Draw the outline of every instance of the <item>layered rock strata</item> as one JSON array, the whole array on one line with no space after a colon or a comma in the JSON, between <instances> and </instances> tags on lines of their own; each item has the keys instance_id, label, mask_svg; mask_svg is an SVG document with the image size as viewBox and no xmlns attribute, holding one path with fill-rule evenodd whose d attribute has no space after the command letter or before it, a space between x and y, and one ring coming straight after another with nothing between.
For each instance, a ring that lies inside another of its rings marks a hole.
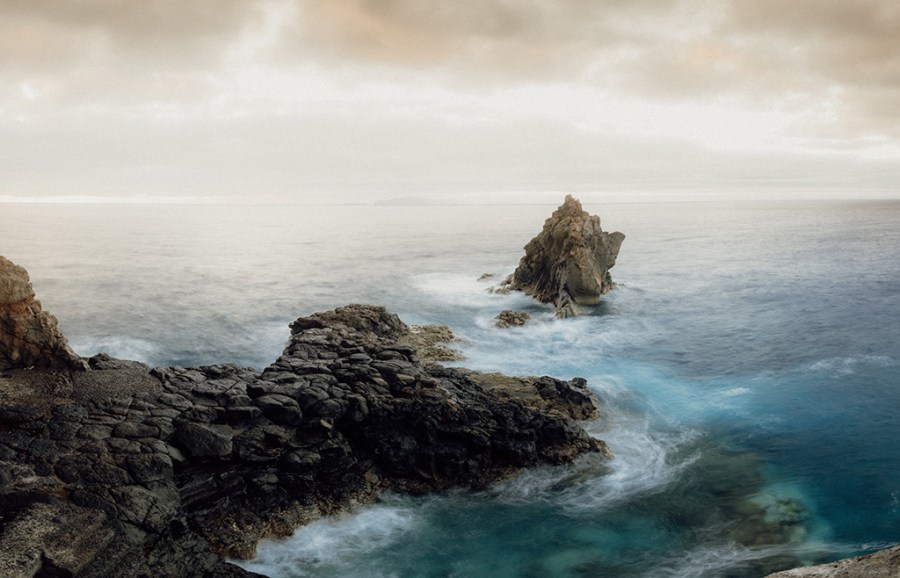
<instances>
[{"instance_id":1,"label":"layered rock strata","mask_svg":"<svg viewBox=\"0 0 900 578\"><path fill-rule=\"evenodd\" d=\"M37 367L49 369L82 370L86 367L84 361L72 351L65 338L57 329L57 319L49 313L42 310L41 303L37 300L26 270L0 255L0 369L18 367Z\"/></svg>"},{"instance_id":2,"label":"layered rock strata","mask_svg":"<svg viewBox=\"0 0 900 578\"><path fill-rule=\"evenodd\" d=\"M606 451L605 444L587 435L576 420L597 417L596 402L581 380L503 378L421 363L414 347L403 343L410 330L396 316L378 307L352 306L295 320L284 354L262 372L230 365L150 369L140 364L95 355L87 372L5 371L0 378L0 575L12 577L55 576L248 576L252 574L224 561L223 556L250 558L260 538L285 535L304 522L369 500L384 489L418 493L458 486L479 488L529 465L567 463L582 453Z\"/></svg>"},{"instance_id":3,"label":"layered rock strata","mask_svg":"<svg viewBox=\"0 0 900 578\"><path fill-rule=\"evenodd\" d=\"M567 194L563 204L545 221L542 231L525 246L525 253L514 273L503 284L501 289L519 290L544 303L553 303L559 317L569 317L578 315L578 305L596 305L602 296L615 286L608 270L614 266L625 235L620 232L604 232L601 228L600 218L583 210L579 201Z\"/></svg>"}]
</instances>

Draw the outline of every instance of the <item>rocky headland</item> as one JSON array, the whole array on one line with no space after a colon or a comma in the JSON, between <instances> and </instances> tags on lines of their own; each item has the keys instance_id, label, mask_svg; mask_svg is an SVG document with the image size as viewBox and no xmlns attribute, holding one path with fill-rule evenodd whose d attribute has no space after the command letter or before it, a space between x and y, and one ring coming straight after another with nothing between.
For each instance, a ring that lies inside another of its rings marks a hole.
<instances>
[{"instance_id":1,"label":"rocky headland","mask_svg":"<svg viewBox=\"0 0 900 578\"><path fill-rule=\"evenodd\" d=\"M521 291L543 303L553 303L557 316L563 318L578 315L580 306L597 305L601 296L616 287L608 270L614 266L625 235L620 232L606 232L602 230L599 216L590 214L583 210L580 202L568 194L563 203L544 223L542 231L525 246L525 253L513 274L503 282L500 289Z\"/></svg>"},{"instance_id":2,"label":"rocky headland","mask_svg":"<svg viewBox=\"0 0 900 578\"><path fill-rule=\"evenodd\" d=\"M0 576L15 578L146 576L256 577L226 559L250 558L261 538L287 536L299 525L374 500L382 490L421 493L456 487L480 488L534 464L565 464L586 453L609 457L605 443L589 436L578 422L599 417L598 403L583 380L509 376L442 367L430 361L454 357L445 344L453 335L446 327L410 327L381 307L353 305L296 319L282 355L262 371L226 364L187 368L153 368L101 354L85 359L76 356L57 329L55 318L42 311L24 269L0 259ZM867 557L777 573L774 577L899 578L897 547ZM746 545L788 542L797 520L793 514L770 521L770 510L736 498L733 512L713 513L728 518L739 515L757 522L736 530L732 539ZM715 495L751 493L731 483L749 476L728 474L724 487L699 488ZM768 570L792 564L788 557ZM699 493L696 503L713 502Z\"/></svg>"},{"instance_id":3,"label":"rocky headland","mask_svg":"<svg viewBox=\"0 0 900 578\"><path fill-rule=\"evenodd\" d=\"M35 295L27 271L0 255L0 371L5 367L38 367L46 369L82 370L86 368L85 362L73 352L64 336L58 331L56 318L43 310Z\"/></svg>"},{"instance_id":4,"label":"rocky headland","mask_svg":"<svg viewBox=\"0 0 900 578\"><path fill-rule=\"evenodd\" d=\"M577 421L598 417L598 405L582 380L563 381L552 378L512 378L443 367L420 359L409 326L381 307L353 305L295 320L283 355L261 372L228 364L188 368L150 368L138 362L117 360L101 354L84 361L59 344L35 350L36 339L20 339L20 326L2 318L4 369L0 375L0 575L12 578L43 576L253 576L225 558L250 558L259 539L287 535L304 522L373 500L382 490L421 493L456 487L480 488L531 465L568 463L584 453L608 454L604 443L589 436ZM32 307L33 292L19 268L11 268L19 281L0 285L7 293L3 302L21 303L40 318L40 307ZM62 339L52 322L47 336ZM41 356L62 352L62 359L50 361ZM44 352L28 358L20 351ZM11 309L18 319L22 305Z\"/></svg>"}]
</instances>

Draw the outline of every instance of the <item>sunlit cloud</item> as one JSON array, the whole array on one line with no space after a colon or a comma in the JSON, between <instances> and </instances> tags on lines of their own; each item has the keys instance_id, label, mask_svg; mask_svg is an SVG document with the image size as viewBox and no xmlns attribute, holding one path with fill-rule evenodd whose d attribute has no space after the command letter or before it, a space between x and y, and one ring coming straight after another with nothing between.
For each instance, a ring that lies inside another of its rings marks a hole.
<instances>
[{"instance_id":1,"label":"sunlit cloud","mask_svg":"<svg viewBox=\"0 0 900 578\"><path fill-rule=\"evenodd\" d=\"M0 9L0 167L5 177L0 194L73 195L357 195L361 198L403 192L445 194L478 190L626 190L652 186L676 190L739 187L898 190L900 175L900 49L900 9L890 2L703 0L465 0L437 5L417 0L188 0L152 0L136 4L93 0L82 2L9 0Z\"/></svg>"}]
</instances>

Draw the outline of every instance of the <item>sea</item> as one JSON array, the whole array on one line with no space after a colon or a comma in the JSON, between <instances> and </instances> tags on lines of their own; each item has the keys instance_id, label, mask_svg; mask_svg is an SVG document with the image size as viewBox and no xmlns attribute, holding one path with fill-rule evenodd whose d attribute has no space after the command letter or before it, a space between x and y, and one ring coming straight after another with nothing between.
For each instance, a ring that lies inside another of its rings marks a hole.
<instances>
[{"instance_id":1,"label":"sea","mask_svg":"<svg viewBox=\"0 0 900 578\"><path fill-rule=\"evenodd\" d=\"M819 563L900 543L900 200L742 201L585 203L585 210L601 216L603 229L627 234L612 275L619 286L582 317L557 321L550 307L518 294L489 293L513 268L556 204L415 206L266 204L0 204L0 253L27 268L43 308L55 314L75 351L86 356L100 352L157 365L187 366L231 362L262 369L280 354L294 318L351 303L384 304L409 324L445 324L454 330L466 367L511 374L585 378L602 403L603 417L585 425L591 434L606 441L615 457L608 461L588 456L569 466L536 468L482 491L459 490L427 496L384 495L374 504L299 528L291 538L260 543L257 558L239 564L271 577L472 578L689 578L752 578L800 564ZM496 329L493 318L504 309L525 310L532 318L524 327Z\"/></svg>"}]
</instances>

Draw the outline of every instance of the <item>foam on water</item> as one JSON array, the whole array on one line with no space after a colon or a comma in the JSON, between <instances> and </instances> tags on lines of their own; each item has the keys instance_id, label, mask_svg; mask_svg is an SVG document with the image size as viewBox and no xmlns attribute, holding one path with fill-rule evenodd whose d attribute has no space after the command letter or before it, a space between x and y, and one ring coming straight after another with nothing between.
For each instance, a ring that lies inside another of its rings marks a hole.
<instances>
[{"instance_id":1,"label":"foam on water","mask_svg":"<svg viewBox=\"0 0 900 578\"><path fill-rule=\"evenodd\" d=\"M809 366L809 371L835 373L844 376L851 375L855 373L858 367L862 364L872 365L882 367L889 367L896 366L897 362L893 359L887 356L881 355L864 355L860 356L838 357L820 360L813 363Z\"/></svg>"},{"instance_id":2,"label":"foam on water","mask_svg":"<svg viewBox=\"0 0 900 578\"><path fill-rule=\"evenodd\" d=\"M595 515L638 498L644 494L662 491L696 460L698 455L684 449L699 436L695 431L687 431L671 434L655 431L648 420L637 416L627 417L620 415L601 425L597 423L588 424L589 432L606 441L614 456L611 461L595 456L585 456L569 466L532 468L509 480L500 483L492 490L500 500L510 503L530 503L538 500L550 503L570 513Z\"/></svg>"},{"instance_id":3,"label":"foam on water","mask_svg":"<svg viewBox=\"0 0 900 578\"><path fill-rule=\"evenodd\" d=\"M71 348L78 352L89 352L91 356L95 353L103 352L117 358L140 361L151 365L160 358L160 348L157 343L149 340L124 336L118 337L101 338L91 337L76 337L69 340Z\"/></svg>"},{"instance_id":4,"label":"foam on water","mask_svg":"<svg viewBox=\"0 0 900 578\"><path fill-rule=\"evenodd\" d=\"M367 568L366 575L375 578L391 578L397 575L388 568L381 568L368 557L375 552L387 548L413 531L420 522L414 510L408 506L390 505L377 505L363 508L356 512L317 521L298 529L289 539L264 541L259 545L256 558L251 561L233 561L245 569L264 574L273 578L330 577L341 577L358 575L355 569L363 566Z\"/></svg>"}]
</instances>

